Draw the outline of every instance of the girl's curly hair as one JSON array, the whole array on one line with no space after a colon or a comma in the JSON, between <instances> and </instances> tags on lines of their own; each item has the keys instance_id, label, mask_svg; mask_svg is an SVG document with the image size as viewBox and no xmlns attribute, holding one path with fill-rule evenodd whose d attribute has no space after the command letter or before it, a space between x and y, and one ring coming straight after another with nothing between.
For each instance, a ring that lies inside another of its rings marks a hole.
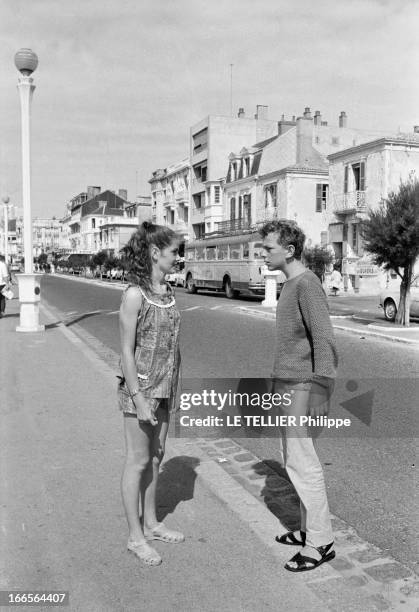
<instances>
[{"instance_id":1,"label":"girl's curly hair","mask_svg":"<svg viewBox=\"0 0 419 612\"><path fill-rule=\"evenodd\" d=\"M160 249L168 247L177 237L174 231L167 227L144 221L136 231L131 236L128 242L120 251L126 263L127 275L128 282L135 285L139 285L145 289L150 290L151 286L152 264L150 252L150 247L154 245Z\"/></svg>"}]
</instances>

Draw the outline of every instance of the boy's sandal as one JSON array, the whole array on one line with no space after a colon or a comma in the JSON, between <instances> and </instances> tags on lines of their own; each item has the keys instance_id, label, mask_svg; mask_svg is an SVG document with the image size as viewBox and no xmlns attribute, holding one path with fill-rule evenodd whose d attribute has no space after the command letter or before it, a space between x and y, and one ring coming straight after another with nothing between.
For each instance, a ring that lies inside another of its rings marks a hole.
<instances>
[{"instance_id":1,"label":"boy's sandal","mask_svg":"<svg viewBox=\"0 0 419 612\"><path fill-rule=\"evenodd\" d=\"M168 528L162 523L158 523L155 527L150 530L144 529L144 533L146 540L159 540L167 543L171 543L175 544L183 542L185 538L184 534L178 531L172 530Z\"/></svg>"},{"instance_id":2,"label":"boy's sandal","mask_svg":"<svg viewBox=\"0 0 419 612\"><path fill-rule=\"evenodd\" d=\"M147 542L138 542L128 541L127 547L128 551L134 554L144 563L149 566L156 566L162 564L162 559L155 549L150 546Z\"/></svg>"},{"instance_id":3,"label":"boy's sandal","mask_svg":"<svg viewBox=\"0 0 419 612\"><path fill-rule=\"evenodd\" d=\"M306 539L306 533L300 530L301 540L297 539L292 530L280 536L276 536L275 540L279 543L287 545L298 546L304 546Z\"/></svg>"},{"instance_id":4,"label":"boy's sandal","mask_svg":"<svg viewBox=\"0 0 419 612\"><path fill-rule=\"evenodd\" d=\"M317 547L316 550L321 554L321 559L315 559L311 557L303 555L299 552L288 562L284 566L288 571L295 572L300 572L309 571L314 569L325 562L332 560L335 556L335 551L329 551L333 545L333 541L329 544L324 546ZM297 567L293 567L288 564L295 563Z\"/></svg>"}]
</instances>

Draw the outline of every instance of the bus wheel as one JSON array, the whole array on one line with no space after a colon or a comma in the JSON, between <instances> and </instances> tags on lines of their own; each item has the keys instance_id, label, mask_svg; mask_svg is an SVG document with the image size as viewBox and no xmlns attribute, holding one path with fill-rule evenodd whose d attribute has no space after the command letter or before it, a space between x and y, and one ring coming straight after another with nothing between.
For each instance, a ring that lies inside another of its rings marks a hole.
<instances>
[{"instance_id":1,"label":"bus wheel","mask_svg":"<svg viewBox=\"0 0 419 612\"><path fill-rule=\"evenodd\" d=\"M224 290L227 298L229 299L233 299L237 297L239 292L233 289L231 285L231 280L227 277L224 283Z\"/></svg>"},{"instance_id":2,"label":"bus wheel","mask_svg":"<svg viewBox=\"0 0 419 612\"><path fill-rule=\"evenodd\" d=\"M187 277L186 285L187 293L192 294L198 293L195 285L193 282L193 279L191 275Z\"/></svg>"}]
</instances>

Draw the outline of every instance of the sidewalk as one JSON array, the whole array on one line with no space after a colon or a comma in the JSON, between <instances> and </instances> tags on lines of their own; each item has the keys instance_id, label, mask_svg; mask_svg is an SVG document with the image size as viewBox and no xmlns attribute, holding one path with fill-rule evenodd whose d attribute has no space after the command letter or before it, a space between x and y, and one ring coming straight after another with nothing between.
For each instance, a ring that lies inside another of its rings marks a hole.
<instances>
[{"instance_id":1,"label":"sidewalk","mask_svg":"<svg viewBox=\"0 0 419 612\"><path fill-rule=\"evenodd\" d=\"M0 590L70 590L70 610L94 612L162 610L249 612L258 611L335 611L416 610L419 604L413 574L358 537L354 530L335 518L337 559L313 572L293 575L283 569L283 565L296 550L275 544L273 536L286 530L260 497L259 490L269 488L280 498L282 487L269 482L269 470L256 476L252 484L242 478L256 459L229 439L213 443L170 438L160 481L159 511L168 524L187 533L186 542L177 546L155 543L164 560L158 568L147 568L126 552L126 525L119 494L119 483L124 454L121 417L116 408L115 373L77 336L43 309L41 318L47 329L40 334L19 334L14 331L18 321L18 300L8 301L6 315L0 322L0 406L2 417L0 455L2 478L0 483L2 560L0 566ZM227 470L219 457L231 457Z\"/></svg>"}]
</instances>

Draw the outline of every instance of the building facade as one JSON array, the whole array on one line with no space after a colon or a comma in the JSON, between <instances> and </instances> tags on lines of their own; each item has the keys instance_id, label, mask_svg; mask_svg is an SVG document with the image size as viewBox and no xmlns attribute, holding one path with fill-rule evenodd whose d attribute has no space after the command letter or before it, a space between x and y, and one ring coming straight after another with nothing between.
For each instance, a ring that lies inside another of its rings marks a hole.
<instances>
[{"instance_id":1,"label":"building facade","mask_svg":"<svg viewBox=\"0 0 419 612\"><path fill-rule=\"evenodd\" d=\"M306 233L308 246L317 244L326 246L329 242L329 224L333 218L333 212L329 204L329 183L327 154L340 149L348 143L361 142L369 138L371 133L347 128L347 115L342 112L337 126L330 126L323 120L318 110L312 118L311 110L307 106L301 118L285 121L284 116L278 124L278 135L248 147L243 147L238 153L230 152L228 170L224 190L223 221L216 224L220 230L254 227L270 219L285 218L296 220Z\"/></svg>"},{"instance_id":2,"label":"building facade","mask_svg":"<svg viewBox=\"0 0 419 612\"><path fill-rule=\"evenodd\" d=\"M191 235L190 209L191 189L191 170L189 158L185 158L179 162L170 165L163 169L158 169L152 173L152 177L149 181L151 188L151 195L152 217L154 223L167 226L174 230L184 240L190 239Z\"/></svg>"},{"instance_id":3,"label":"building facade","mask_svg":"<svg viewBox=\"0 0 419 612\"><path fill-rule=\"evenodd\" d=\"M148 198L141 198L135 203L128 202L126 190L119 190L118 193L110 190L101 191L100 186L92 186L71 200L67 208L66 214L61 221L61 228L60 245L61 253L93 254L101 250L107 250L109 255L117 255L139 223L140 218L150 218L151 207Z\"/></svg>"},{"instance_id":4,"label":"building facade","mask_svg":"<svg viewBox=\"0 0 419 612\"><path fill-rule=\"evenodd\" d=\"M377 208L383 199L387 198L390 192L397 191L401 181L407 181L412 174L419 177L419 133L411 133L379 138L341 151L329 156L330 199L334 217L329 226L330 241L334 249L337 260L342 261L342 271L348 288L363 293L378 292L383 283L383 277L379 270L373 265L371 257L365 252L360 229L362 221L370 209Z\"/></svg>"},{"instance_id":5,"label":"building facade","mask_svg":"<svg viewBox=\"0 0 419 612\"><path fill-rule=\"evenodd\" d=\"M276 135L278 131L278 121L268 120L268 110L266 106L259 105L253 118L246 117L244 110L240 109L237 117L231 117L210 115L190 128L190 152L192 184L191 189L191 214L192 238L199 238L218 229L216 223L224 220L223 202L222 191L226 175L226 161L231 151L240 150L247 143L259 142Z\"/></svg>"}]
</instances>

